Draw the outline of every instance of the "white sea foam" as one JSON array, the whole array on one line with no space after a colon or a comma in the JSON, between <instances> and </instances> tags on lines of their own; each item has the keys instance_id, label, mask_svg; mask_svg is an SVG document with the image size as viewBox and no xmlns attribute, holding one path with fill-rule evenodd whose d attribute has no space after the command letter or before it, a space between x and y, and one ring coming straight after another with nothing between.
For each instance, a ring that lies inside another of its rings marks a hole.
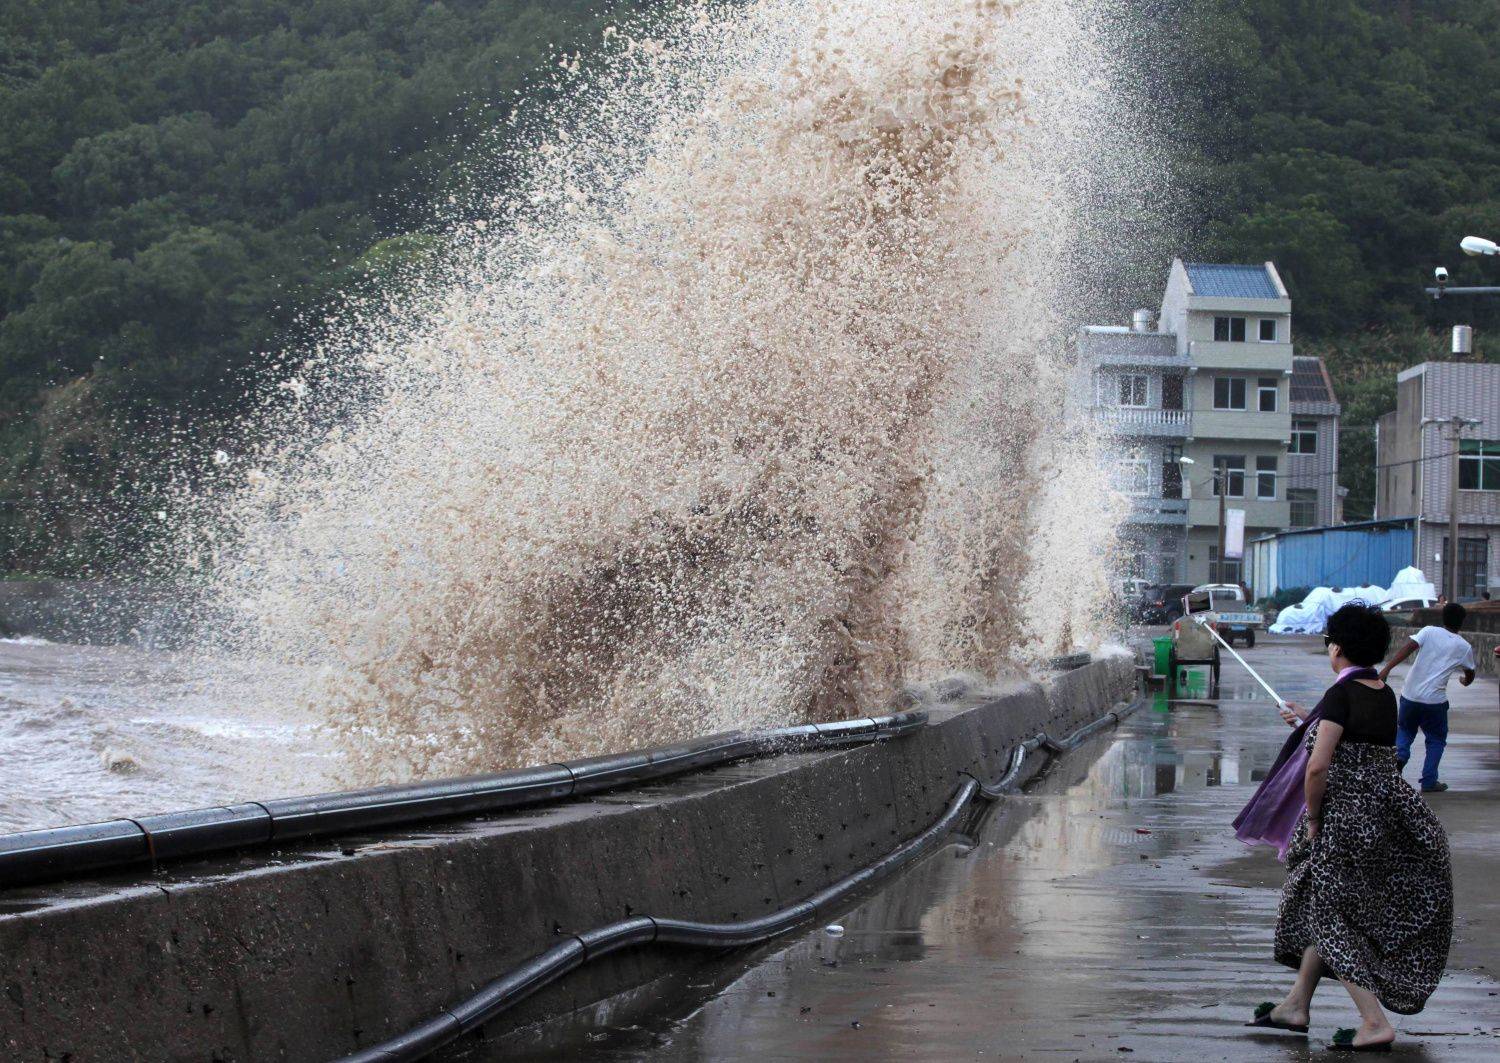
<instances>
[{"instance_id":1,"label":"white sea foam","mask_svg":"<svg viewBox=\"0 0 1500 1063\"><path fill-rule=\"evenodd\" d=\"M472 183L484 216L457 224L441 263L412 270L383 306L364 303L333 325L327 343L269 394L266 407L212 467L241 485L228 504L185 531L187 557L214 574L213 614L243 652L313 667L317 680L288 694L323 707L368 779L487 768L632 746L711 730L875 711L902 682L961 668L985 674L1096 638L1116 513L1089 425L1066 419L1068 310L1084 296L1063 267L1092 189L1129 169L1098 150L1116 121L1087 1L764 0L746 5L696 5L664 25L611 32L598 56L564 58L553 109L516 118L508 166L522 184L490 199L479 164Z\"/></svg>"}]
</instances>

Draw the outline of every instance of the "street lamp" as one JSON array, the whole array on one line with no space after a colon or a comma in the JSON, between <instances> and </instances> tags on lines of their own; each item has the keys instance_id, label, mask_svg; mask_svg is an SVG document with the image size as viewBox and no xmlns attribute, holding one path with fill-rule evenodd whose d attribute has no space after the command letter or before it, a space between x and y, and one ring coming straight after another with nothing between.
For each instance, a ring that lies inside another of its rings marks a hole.
<instances>
[{"instance_id":1,"label":"street lamp","mask_svg":"<svg viewBox=\"0 0 1500 1063\"><path fill-rule=\"evenodd\" d=\"M1480 256L1487 255L1491 256L1500 255L1500 245L1493 241L1482 237L1470 235L1463 238L1460 242L1460 246L1464 253L1470 256Z\"/></svg>"},{"instance_id":2,"label":"street lamp","mask_svg":"<svg viewBox=\"0 0 1500 1063\"><path fill-rule=\"evenodd\" d=\"M1425 428L1430 425L1441 425L1448 429L1450 447L1449 519L1448 540L1444 555L1448 568L1448 577L1445 582L1445 592L1449 602L1457 602L1459 583L1458 565L1460 521L1459 514L1460 491L1459 487L1462 434L1465 429L1480 426L1483 421L1454 415L1446 417L1424 417L1418 427Z\"/></svg>"},{"instance_id":3,"label":"street lamp","mask_svg":"<svg viewBox=\"0 0 1500 1063\"><path fill-rule=\"evenodd\" d=\"M1449 287L1449 277L1446 268L1438 266L1434 274L1435 286L1425 288L1426 293L1438 301L1446 295L1491 295L1500 294L1500 287L1490 286L1473 286ZM1460 240L1460 247L1465 254L1471 256L1500 256L1500 244L1483 237L1469 235Z\"/></svg>"}]
</instances>

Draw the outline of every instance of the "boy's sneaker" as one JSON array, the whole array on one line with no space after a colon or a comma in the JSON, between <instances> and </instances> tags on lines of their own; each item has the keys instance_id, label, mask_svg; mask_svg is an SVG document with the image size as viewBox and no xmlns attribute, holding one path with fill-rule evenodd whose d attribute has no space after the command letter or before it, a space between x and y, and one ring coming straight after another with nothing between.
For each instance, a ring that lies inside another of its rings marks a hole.
<instances>
[{"instance_id":1,"label":"boy's sneaker","mask_svg":"<svg viewBox=\"0 0 1500 1063\"><path fill-rule=\"evenodd\" d=\"M1438 781L1430 786L1424 785L1421 787L1422 793L1435 793L1447 791L1449 788L1448 784Z\"/></svg>"}]
</instances>

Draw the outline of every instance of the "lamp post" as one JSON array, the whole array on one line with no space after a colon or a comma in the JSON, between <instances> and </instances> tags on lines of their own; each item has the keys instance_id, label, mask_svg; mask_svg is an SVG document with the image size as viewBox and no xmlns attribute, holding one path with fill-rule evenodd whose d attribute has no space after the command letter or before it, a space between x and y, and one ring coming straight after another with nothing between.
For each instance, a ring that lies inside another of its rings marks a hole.
<instances>
[{"instance_id":1,"label":"lamp post","mask_svg":"<svg viewBox=\"0 0 1500 1063\"><path fill-rule=\"evenodd\" d=\"M1227 461L1221 459L1215 463L1214 479L1218 496L1217 562L1214 582L1222 584L1224 580L1226 536L1227 474Z\"/></svg>"},{"instance_id":2,"label":"lamp post","mask_svg":"<svg viewBox=\"0 0 1500 1063\"><path fill-rule=\"evenodd\" d=\"M1445 556L1448 567L1448 576L1445 589L1448 599L1456 602L1458 597L1459 513L1459 483L1461 463L1460 453L1463 429L1483 423L1477 420L1455 416L1440 418L1424 418L1420 425L1438 424L1446 426L1451 449L1448 546ZM1439 300L1444 294L1463 295L1487 295L1500 294L1500 287L1447 287L1447 269L1439 266L1435 274L1436 286L1425 290ZM1460 249L1469 257L1500 257L1500 243L1481 236L1467 235L1460 240ZM1472 329L1468 326L1454 326L1451 349L1456 356L1472 352Z\"/></svg>"},{"instance_id":3,"label":"lamp post","mask_svg":"<svg viewBox=\"0 0 1500 1063\"><path fill-rule=\"evenodd\" d=\"M1192 495L1192 486L1189 467L1195 464L1194 459L1180 453L1176 459L1179 468L1179 492L1190 507ZM1182 578L1186 578L1187 570L1190 521L1185 517L1182 539L1178 554L1181 564Z\"/></svg>"},{"instance_id":4,"label":"lamp post","mask_svg":"<svg viewBox=\"0 0 1500 1063\"><path fill-rule=\"evenodd\" d=\"M1425 292L1440 301L1445 295L1491 295L1500 294L1500 287L1492 286L1471 286L1449 287L1448 282L1448 271L1440 265L1435 271L1435 286L1426 288ZM1460 242L1460 249L1467 255L1472 257L1489 256L1500 256L1500 244L1486 238L1470 235L1463 238Z\"/></svg>"},{"instance_id":5,"label":"lamp post","mask_svg":"<svg viewBox=\"0 0 1500 1063\"><path fill-rule=\"evenodd\" d=\"M1479 426L1482 422L1476 419L1456 416L1439 418L1424 418L1420 423L1421 428L1433 424L1445 426L1448 430L1448 437L1451 449L1449 496L1449 519L1448 542L1444 555L1448 568L1445 591L1449 602L1457 602L1459 582L1458 567L1459 544L1460 458L1462 433L1465 428Z\"/></svg>"}]
</instances>

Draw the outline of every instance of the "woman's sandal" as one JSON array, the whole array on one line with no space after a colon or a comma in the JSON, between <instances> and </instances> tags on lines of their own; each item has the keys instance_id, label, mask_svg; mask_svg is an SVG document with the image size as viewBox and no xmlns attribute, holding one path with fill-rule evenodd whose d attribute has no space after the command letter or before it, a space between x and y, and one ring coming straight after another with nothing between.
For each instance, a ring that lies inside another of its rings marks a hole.
<instances>
[{"instance_id":1,"label":"woman's sandal","mask_svg":"<svg viewBox=\"0 0 1500 1063\"><path fill-rule=\"evenodd\" d=\"M1308 1034L1309 1027L1305 1024L1292 1024L1273 1019L1271 1013L1276 1005L1272 1002L1263 1002L1256 1007L1254 1021L1244 1024L1248 1027L1283 1030L1303 1034Z\"/></svg>"},{"instance_id":2,"label":"woman's sandal","mask_svg":"<svg viewBox=\"0 0 1500 1063\"><path fill-rule=\"evenodd\" d=\"M1332 1043L1327 1046L1328 1051L1349 1052L1374 1052L1387 1053L1391 1051L1393 1042L1389 1041L1376 1044L1356 1045L1352 1042L1357 1031L1353 1028L1340 1028L1335 1032Z\"/></svg>"}]
</instances>

